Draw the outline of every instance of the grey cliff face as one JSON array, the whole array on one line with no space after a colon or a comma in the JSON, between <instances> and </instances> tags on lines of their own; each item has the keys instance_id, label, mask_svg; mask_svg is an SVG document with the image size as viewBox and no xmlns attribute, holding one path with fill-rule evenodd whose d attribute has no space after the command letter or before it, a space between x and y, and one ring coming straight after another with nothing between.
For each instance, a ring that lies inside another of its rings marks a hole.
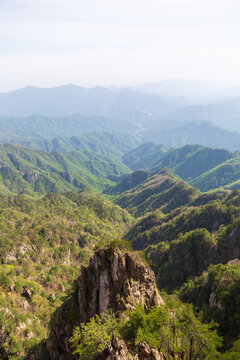
<instances>
[{"instance_id":1,"label":"grey cliff face","mask_svg":"<svg viewBox=\"0 0 240 360\"><path fill-rule=\"evenodd\" d=\"M54 327L48 339L48 351L53 359L62 360L75 359L72 355L68 340L72 336L73 327L81 322L88 322L91 318L97 314L99 315L107 310L111 309L118 314L127 309L133 309L135 304L140 304L146 309L155 305L159 306L165 303L159 294L156 286L154 273L143 264L133 259L129 253L123 253L118 250L99 250L90 261L88 267L83 267L81 273L76 282L76 295L74 301L76 319L68 318L73 305L73 298L68 298L57 312Z\"/></svg>"}]
</instances>

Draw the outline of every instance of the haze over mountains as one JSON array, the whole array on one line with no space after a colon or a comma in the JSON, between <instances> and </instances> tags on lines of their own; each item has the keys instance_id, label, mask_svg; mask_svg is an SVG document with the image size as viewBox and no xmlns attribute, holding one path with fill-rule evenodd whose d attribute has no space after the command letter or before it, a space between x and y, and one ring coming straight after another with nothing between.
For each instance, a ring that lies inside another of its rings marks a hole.
<instances>
[{"instance_id":1,"label":"haze over mountains","mask_svg":"<svg viewBox=\"0 0 240 360\"><path fill-rule=\"evenodd\" d=\"M78 113L85 115L96 115L108 117L119 117L125 114L132 115L137 114L158 116L166 113L174 109L181 108L183 101L174 99L159 99L159 96L144 94L128 89L116 89L100 87L91 88L89 89L74 85L67 85L54 88L45 88L29 87L0 95L0 104L1 110L0 115L18 117L25 117L37 114L48 116L58 116L71 115Z\"/></svg>"},{"instance_id":2,"label":"haze over mountains","mask_svg":"<svg viewBox=\"0 0 240 360\"><path fill-rule=\"evenodd\" d=\"M27 191L47 192L47 188L58 192L62 189L74 190L89 186L94 189L103 190L108 186L114 186L124 175L136 170L146 170L152 174L164 166L191 185L197 187L202 191L218 188L239 188L239 167L240 133L225 129L238 129L240 110L238 98L231 98L232 92L238 93L237 89L225 89L219 85L183 80L168 80L157 83L144 85L132 88L98 87L89 89L72 85L46 89L29 87L0 95L0 140L2 144L10 143L22 145L27 149L7 146L1 148L2 155L1 182L4 190L9 181L8 177L16 180L16 185L11 185L8 190L15 192ZM30 151L27 148L50 152L51 154ZM117 191L105 190L110 194ZM58 155L54 152L66 153ZM22 155L12 155L16 152Z\"/></svg>"},{"instance_id":3,"label":"haze over mountains","mask_svg":"<svg viewBox=\"0 0 240 360\"><path fill-rule=\"evenodd\" d=\"M125 133L135 136L138 141L144 142L153 141L158 144L164 144L171 147L177 147L189 144L198 144L220 148L221 147L231 151L240 149L240 139L238 131L240 130L240 94L237 89L223 90L215 85L189 81L171 80L153 84L145 85L134 88L109 88L99 87L88 89L78 86L70 85L47 89L29 87L0 95L0 143L13 142L45 149L43 143L32 139L49 139L79 135L86 132L101 131L116 133ZM236 97L230 97L233 92ZM194 96L194 101L190 99Z\"/></svg>"},{"instance_id":4,"label":"haze over mountains","mask_svg":"<svg viewBox=\"0 0 240 360\"><path fill-rule=\"evenodd\" d=\"M0 95L0 358L4 360L74 360L78 358L90 360L115 358L121 352L121 359L175 359L224 360L239 360L240 311L239 307L240 287L240 134L239 130L240 97L231 97L233 92L214 85L185 81L167 81L133 88L98 88L88 89L71 85L50 89L31 87ZM104 343L99 345L99 335L104 334ZM128 316L121 315L127 308Z\"/></svg>"},{"instance_id":5,"label":"haze over mountains","mask_svg":"<svg viewBox=\"0 0 240 360\"><path fill-rule=\"evenodd\" d=\"M115 1L103 0L78 1L74 0L0 0L0 302L0 360L240 360L240 75L239 70L240 2L236 0L150 0Z\"/></svg>"}]
</instances>

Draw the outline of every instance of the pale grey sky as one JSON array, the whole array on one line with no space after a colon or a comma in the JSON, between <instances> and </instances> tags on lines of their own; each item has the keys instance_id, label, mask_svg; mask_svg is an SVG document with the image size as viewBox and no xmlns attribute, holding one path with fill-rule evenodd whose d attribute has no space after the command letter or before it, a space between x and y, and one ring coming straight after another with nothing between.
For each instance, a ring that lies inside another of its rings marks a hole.
<instances>
[{"instance_id":1,"label":"pale grey sky","mask_svg":"<svg viewBox=\"0 0 240 360\"><path fill-rule=\"evenodd\" d=\"M86 86L135 84L158 81L169 78L184 78L233 84L240 84L240 0L234 0L0 0L0 92L31 85L47 87L70 83Z\"/></svg>"}]
</instances>

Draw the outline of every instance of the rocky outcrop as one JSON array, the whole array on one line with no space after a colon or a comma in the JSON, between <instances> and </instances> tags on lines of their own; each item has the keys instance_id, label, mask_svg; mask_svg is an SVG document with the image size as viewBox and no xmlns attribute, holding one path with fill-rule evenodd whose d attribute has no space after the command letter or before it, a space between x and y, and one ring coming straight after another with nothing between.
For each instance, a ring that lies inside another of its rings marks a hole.
<instances>
[{"instance_id":1,"label":"rocky outcrop","mask_svg":"<svg viewBox=\"0 0 240 360\"><path fill-rule=\"evenodd\" d=\"M8 155L11 161L15 167L19 170L20 170L21 166L21 161L19 157L20 156L17 156L13 154L9 153Z\"/></svg>"},{"instance_id":2,"label":"rocky outcrop","mask_svg":"<svg viewBox=\"0 0 240 360\"><path fill-rule=\"evenodd\" d=\"M121 360L132 360L133 358L132 354L130 353L128 348L125 342L116 338L112 340L111 345L111 349L106 349L97 355L95 356L94 360L114 360L112 359Z\"/></svg>"},{"instance_id":3,"label":"rocky outcrop","mask_svg":"<svg viewBox=\"0 0 240 360\"><path fill-rule=\"evenodd\" d=\"M166 360L166 358L163 354L158 352L157 350L150 348L148 344L144 342L140 343L134 350L128 348L127 344L123 341L116 338L114 340L113 338L111 345L112 349L111 350L107 349L102 352L95 357L94 360L150 360Z\"/></svg>"},{"instance_id":4,"label":"rocky outcrop","mask_svg":"<svg viewBox=\"0 0 240 360\"><path fill-rule=\"evenodd\" d=\"M139 360L143 360L147 359L152 360L166 360L166 357L161 353L155 349L150 348L148 344L144 342L142 343L140 343L137 348L137 353L134 358L134 359Z\"/></svg>"},{"instance_id":5,"label":"rocky outcrop","mask_svg":"<svg viewBox=\"0 0 240 360\"><path fill-rule=\"evenodd\" d=\"M29 169L24 173L23 178L24 180L31 184L34 183L37 178L38 178L38 174L30 169Z\"/></svg>"},{"instance_id":6,"label":"rocky outcrop","mask_svg":"<svg viewBox=\"0 0 240 360\"><path fill-rule=\"evenodd\" d=\"M68 182L71 183L73 182L73 175L69 172L71 171L64 171L59 173L62 178Z\"/></svg>"},{"instance_id":7,"label":"rocky outcrop","mask_svg":"<svg viewBox=\"0 0 240 360\"><path fill-rule=\"evenodd\" d=\"M123 253L119 250L107 250L99 250L90 261L88 267L83 267L80 275L76 282L76 289L75 296L68 298L56 314L55 325L49 337L47 346L50 354L53 359L64 360L73 359L68 341L72 333L73 328L76 323L87 322L94 316L102 313L111 308L117 315L127 309L134 309L134 304L141 304L146 310L152 306L164 304L163 300L159 294L156 286L154 272L138 261L133 259L129 253Z\"/></svg>"},{"instance_id":8,"label":"rocky outcrop","mask_svg":"<svg viewBox=\"0 0 240 360\"><path fill-rule=\"evenodd\" d=\"M218 242L218 262L225 263L229 261L230 260L239 259L240 257L240 245L239 241L240 235L240 223L238 220L237 222L227 228L223 235L220 238Z\"/></svg>"}]
</instances>

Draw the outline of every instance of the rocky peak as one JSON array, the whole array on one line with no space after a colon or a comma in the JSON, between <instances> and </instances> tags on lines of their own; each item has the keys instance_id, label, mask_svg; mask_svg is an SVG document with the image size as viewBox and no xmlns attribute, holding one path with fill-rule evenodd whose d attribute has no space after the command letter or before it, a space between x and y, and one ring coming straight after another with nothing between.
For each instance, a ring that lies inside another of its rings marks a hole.
<instances>
[{"instance_id":1,"label":"rocky peak","mask_svg":"<svg viewBox=\"0 0 240 360\"><path fill-rule=\"evenodd\" d=\"M128 252L122 252L119 250L106 249L108 250L99 250L91 259L88 266L82 268L81 273L76 281L75 312L77 317L74 321L68 317L69 312L72 307L72 298L67 299L57 313L54 327L48 340L48 351L53 359L64 360L73 359L69 345L68 340L72 333L73 328L76 323L87 322L97 314L99 315L109 309L111 309L117 314L127 309L133 309L134 304L141 304L146 310L152 306L164 304L163 300L159 294L156 286L154 273L141 262L132 258Z\"/></svg>"},{"instance_id":2,"label":"rocky peak","mask_svg":"<svg viewBox=\"0 0 240 360\"><path fill-rule=\"evenodd\" d=\"M133 308L133 304L140 304L146 309L154 305L161 305L163 301L156 288L154 273L144 265L132 259L129 253L122 253L115 249L112 254L102 250L101 249L91 260L88 267L82 269L82 273L77 280L79 292L78 297L80 308L80 312L82 315L81 321L87 322L96 314L100 314L111 308L115 312L122 311Z\"/></svg>"}]
</instances>

